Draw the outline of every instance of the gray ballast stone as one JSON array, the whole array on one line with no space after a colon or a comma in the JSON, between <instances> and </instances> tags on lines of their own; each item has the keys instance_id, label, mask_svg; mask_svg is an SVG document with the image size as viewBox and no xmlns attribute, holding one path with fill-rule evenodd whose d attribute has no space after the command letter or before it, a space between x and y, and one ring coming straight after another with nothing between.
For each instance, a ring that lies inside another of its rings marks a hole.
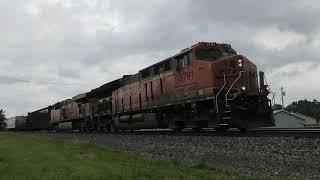
<instances>
[{"instance_id":1,"label":"gray ballast stone","mask_svg":"<svg viewBox=\"0 0 320 180\"><path fill-rule=\"evenodd\" d=\"M145 157L149 157L169 160L182 161L192 166L200 163L233 172L240 175L277 176L297 176L320 177L320 138L269 137L242 137L196 136L148 135L112 134L80 134L74 133L70 134L64 133L31 133L34 135L42 135L57 139L80 143L93 143L106 148L114 150L121 150L136 153Z\"/></svg>"}]
</instances>

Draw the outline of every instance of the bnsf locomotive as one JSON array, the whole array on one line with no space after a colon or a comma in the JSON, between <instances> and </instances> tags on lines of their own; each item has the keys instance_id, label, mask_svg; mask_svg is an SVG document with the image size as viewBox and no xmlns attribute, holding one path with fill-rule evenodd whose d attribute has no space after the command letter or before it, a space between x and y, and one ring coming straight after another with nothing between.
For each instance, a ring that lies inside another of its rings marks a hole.
<instances>
[{"instance_id":1,"label":"bnsf locomotive","mask_svg":"<svg viewBox=\"0 0 320 180\"><path fill-rule=\"evenodd\" d=\"M227 44L200 42L171 57L150 66L132 75L126 75L91 91L57 103L51 106L29 114L27 120L27 129L75 130L88 131L96 130L103 131L167 128L178 130L185 128L199 129L204 128L214 128L218 130L225 130L229 128L238 128L242 130L250 128L273 126L274 124L271 102L267 97L269 93L268 86L264 84L264 75L261 71L258 76L256 65L242 55L237 55L236 51Z\"/></svg>"}]
</instances>

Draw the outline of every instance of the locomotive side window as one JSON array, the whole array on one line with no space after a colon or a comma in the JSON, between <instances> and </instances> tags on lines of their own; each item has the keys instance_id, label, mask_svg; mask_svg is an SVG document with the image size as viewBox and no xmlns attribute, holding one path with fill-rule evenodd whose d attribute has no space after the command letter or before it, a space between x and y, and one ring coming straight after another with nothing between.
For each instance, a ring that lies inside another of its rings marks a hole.
<instances>
[{"instance_id":1,"label":"locomotive side window","mask_svg":"<svg viewBox=\"0 0 320 180\"><path fill-rule=\"evenodd\" d=\"M183 63L184 66L192 64L191 63L191 54L189 53L185 55L184 54Z\"/></svg>"},{"instance_id":2,"label":"locomotive side window","mask_svg":"<svg viewBox=\"0 0 320 180\"><path fill-rule=\"evenodd\" d=\"M181 56L176 57L176 65L177 69L187 66L191 64L191 53L186 53L188 54L179 55Z\"/></svg>"},{"instance_id":3,"label":"locomotive side window","mask_svg":"<svg viewBox=\"0 0 320 180\"><path fill-rule=\"evenodd\" d=\"M219 50L200 50L198 51L197 51L196 55L198 59L208 61L213 61L218 59L222 57L223 55L223 53Z\"/></svg>"}]
</instances>

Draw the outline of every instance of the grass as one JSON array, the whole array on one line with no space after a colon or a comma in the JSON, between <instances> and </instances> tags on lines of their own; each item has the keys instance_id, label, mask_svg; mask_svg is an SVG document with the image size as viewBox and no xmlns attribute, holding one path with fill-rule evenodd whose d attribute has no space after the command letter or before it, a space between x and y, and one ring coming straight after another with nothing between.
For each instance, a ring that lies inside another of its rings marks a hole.
<instances>
[{"instance_id":1,"label":"grass","mask_svg":"<svg viewBox=\"0 0 320 180\"><path fill-rule=\"evenodd\" d=\"M94 145L86 144L74 144L51 140L44 138L38 138L10 133L0 133L0 179L9 180L13 179L22 180L39 180L78 179L132 179L240 179L248 179L248 177L240 177L215 169L211 169L202 163L197 166L192 167L173 161L165 161L146 159L139 156L126 153L106 150Z\"/></svg>"}]
</instances>

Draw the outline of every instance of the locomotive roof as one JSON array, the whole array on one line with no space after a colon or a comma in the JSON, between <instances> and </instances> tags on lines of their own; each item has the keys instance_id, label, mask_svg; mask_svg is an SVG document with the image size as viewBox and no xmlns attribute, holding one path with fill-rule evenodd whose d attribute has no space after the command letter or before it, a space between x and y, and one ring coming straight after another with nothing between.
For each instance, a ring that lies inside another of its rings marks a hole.
<instances>
[{"instance_id":1,"label":"locomotive roof","mask_svg":"<svg viewBox=\"0 0 320 180\"><path fill-rule=\"evenodd\" d=\"M48 106L46 107L32 112L28 112L28 114L31 114L36 113L40 111L47 110L45 109L49 109L53 106Z\"/></svg>"},{"instance_id":2,"label":"locomotive roof","mask_svg":"<svg viewBox=\"0 0 320 180\"><path fill-rule=\"evenodd\" d=\"M225 47L229 48L236 53L236 52L231 46L231 45L223 43L209 42L200 42L198 43L193 45L184 49L183 49L178 53L172 56L161 61L151 65L147 67L140 70L141 71L142 71L151 67L155 65L157 65L176 57L181 55L192 50L192 49L196 48L200 46L207 45L209 45L209 47Z\"/></svg>"},{"instance_id":3,"label":"locomotive roof","mask_svg":"<svg viewBox=\"0 0 320 180\"><path fill-rule=\"evenodd\" d=\"M105 84L101 86L90 91L88 96L93 97L99 97L101 98L106 97L111 95L113 90L116 89L122 85L122 78L120 78Z\"/></svg>"},{"instance_id":4,"label":"locomotive roof","mask_svg":"<svg viewBox=\"0 0 320 180\"><path fill-rule=\"evenodd\" d=\"M72 98L73 101L78 101L83 99L87 97L88 95L87 94L89 93L81 93L83 94L79 94L73 97Z\"/></svg>"},{"instance_id":5,"label":"locomotive roof","mask_svg":"<svg viewBox=\"0 0 320 180\"><path fill-rule=\"evenodd\" d=\"M135 81L138 76L138 74L134 74L136 75L124 75L123 77L107 83L97 88L93 89L89 92L84 93L76 95L77 96L72 97L71 101L83 102L90 98L94 97L101 98L105 98L111 96L113 90L118 88L124 84L130 82ZM63 100L65 101L69 100L68 98L67 100Z\"/></svg>"}]
</instances>

